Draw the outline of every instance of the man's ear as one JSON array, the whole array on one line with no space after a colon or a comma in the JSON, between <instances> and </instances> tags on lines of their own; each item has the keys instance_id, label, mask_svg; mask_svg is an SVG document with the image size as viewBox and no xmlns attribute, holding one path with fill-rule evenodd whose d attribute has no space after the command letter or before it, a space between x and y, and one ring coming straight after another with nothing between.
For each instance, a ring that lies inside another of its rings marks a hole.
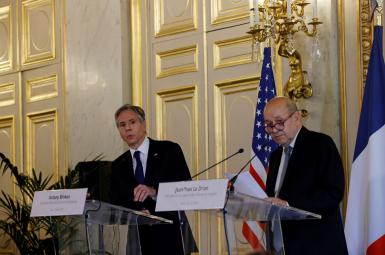
<instances>
[{"instance_id":1,"label":"man's ear","mask_svg":"<svg viewBox=\"0 0 385 255\"><path fill-rule=\"evenodd\" d=\"M296 120L300 120L300 122L302 118L301 113L301 112L302 111L298 110L294 113L294 118L295 116Z\"/></svg>"}]
</instances>

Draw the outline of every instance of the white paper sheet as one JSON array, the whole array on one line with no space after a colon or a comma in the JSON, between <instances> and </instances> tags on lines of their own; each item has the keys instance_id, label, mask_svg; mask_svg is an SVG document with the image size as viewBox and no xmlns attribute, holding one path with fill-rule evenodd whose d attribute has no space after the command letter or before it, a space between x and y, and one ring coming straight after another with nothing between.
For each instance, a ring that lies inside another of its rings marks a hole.
<instances>
[{"instance_id":1,"label":"white paper sheet","mask_svg":"<svg viewBox=\"0 0 385 255\"><path fill-rule=\"evenodd\" d=\"M267 195L261 187L256 182L253 177L249 172L244 172L239 175L238 176L236 181L234 184L234 191L247 195L258 198L267 198ZM226 173L226 178L231 179L235 174Z\"/></svg>"}]
</instances>

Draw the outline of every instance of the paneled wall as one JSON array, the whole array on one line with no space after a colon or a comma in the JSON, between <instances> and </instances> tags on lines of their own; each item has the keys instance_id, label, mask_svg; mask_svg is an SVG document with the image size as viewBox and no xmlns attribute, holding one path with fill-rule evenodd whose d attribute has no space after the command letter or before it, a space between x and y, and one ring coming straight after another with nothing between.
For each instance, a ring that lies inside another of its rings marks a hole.
<instances>
[{"instance_id":1,"label":"paneled wall","mask_svg":"<svg viewBox=\"0 0 385 255\"><path fill-rule=\"evenodd\" d=\"M222 178L226 172L236 172L250 156L250 147L261 63L255 60L251 61L251 38L245 33L249 30L248 1L215 0L197 1L158 0L150 1L138 1L131 1L132 11L132 36L138 39L133 40L133 83L133 102L143 105L149 116L149 132L151 136L176 141L181 144L187 159L192 174L218 161L242 147L246 149L245 153L213 169L199 178ZM349 158L352 138L347 144L346 116L347 108L361 99L357 97L349 98L344 94L346 82L341 78L344 62L353 52L345 52L341 44L345 31L352 34L357 33L357 19L351 19L342 12L347 8L358 10L355 3L340 1L318 1L318 17L323 23L319 28L318 42L322 57L315 59L312 55L315 40L299 33L294 36L295 46L302 56L303 66L313 87L314 94L312 98L298 101L299 106L308 110L310 115L304 120L306 126L314 130L323 132L332 136L340 150L347 168L346 179L348 179ZM196 214L190 216L195 234L199 242L202 254L225 254L223 232L217 219ZM286 59L278 57L273 47L273 63L278 94L282 95L282 88L291 72ZM349 132L355 129L354 123L358 113L353 111L348 121L353 121ZM304 15L312 16L312 8L308 8ZM357 41L349 41L349 43L357 46ZM346 22L350 28L340 26Z\"/></svg>"},{"instance_id":2,"label":"paneled wall","mask_svg":"<svg viewBox=\"0 0 385 255\"><path fill-rule=\"evenodd\" d=\"M53 175L55 181L66 167L65 126L62 56L61 2L56 0L24 1L2 1L0 3L0 117L0 151L10 158L12 162L27 174L30 174L33 168L46 175ZM14 193L13 180L7 175L1 177L1 189L10 193ZM5 251L13 250L11 248L1 247Z\"/></svg>"},{"instance_id":3,"label":"paneled wall","mask_svg":"<svg viewBox=\"0 0 385 255\"><path fill-rule=\"evenodd\" d=\"M249 159L252 129L261 64L257 59L251 60L251 39L248 35L248 0L0 0L0 151L5 154L21 169L30 174L32 167L56 178L79 161L91 159L100 154L107 160L112 160L126 149L114 127L113 113L122 103L131 101L144 107L148 116L149 135L155 138L174 140L182 146L192 175L243 147L246 152L197 178L222 178L225 172L235 172ZM368 1L318 0L318 17L324 22L320 27L319 39L322 56L319 61L313 61L311 55L312 39L300 34L295 36L295 46L299 49L314 92L314 97L298 102L311 113L304 123L308 127L331 135L339 147L346 167L346 177L348 181L360 108L372 23L367 21ZM189 217L202 254L222 254L226 253L220 219L203 213L190 213ZM273 54L275 78L279 95L290 71L286 61ZM0 188L8 192L15 192L9 176L0 176ZM0 252L13 252L13 249L1 246Z\"/></svg>"}]
</instances>

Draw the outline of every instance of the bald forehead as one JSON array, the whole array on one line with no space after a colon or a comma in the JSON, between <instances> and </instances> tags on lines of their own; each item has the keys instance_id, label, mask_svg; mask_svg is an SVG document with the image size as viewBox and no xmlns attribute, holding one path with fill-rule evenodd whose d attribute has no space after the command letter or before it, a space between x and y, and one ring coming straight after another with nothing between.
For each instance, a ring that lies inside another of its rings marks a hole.
<instances>
[{"instance_id":1,"label":"bald forehead","mask_svg":"<svg viewBox=\"0 0 385 255\"><path fill-rule=\"evenodd\" d=\"M281 111L286 110L290 112L292 112L297 111L297 107L294 101L289 98L285 97L278 97L274 98L269 101L268 102L265 107L264 112L273 108Z\"/></svg>"}]
</instances>

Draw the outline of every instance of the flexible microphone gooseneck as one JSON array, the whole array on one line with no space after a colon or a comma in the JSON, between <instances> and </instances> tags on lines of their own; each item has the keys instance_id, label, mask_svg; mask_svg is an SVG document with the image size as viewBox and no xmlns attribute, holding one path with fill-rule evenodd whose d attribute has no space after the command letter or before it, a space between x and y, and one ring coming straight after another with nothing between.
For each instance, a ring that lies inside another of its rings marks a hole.
<instances>
[{"instance_id":1,"label":"flexible microphone gooseneck","mask_svg":"<svg viewBox=\"0 0 385 255\"><path fill-rule=\"evenodd\" d=\"M231 191L233 191L234 187L234 183L235 183L238 177L246 167L247 166L248 166L253 159L257 156L257 154L253 154L255 155L245 163L242 167L237 173L237 174L230 179L228 185L228 189Z\"/></svg>"},{"instance_id":2,"label":"flexible microphone gooseneck","mask_svg":"<svg viewBox=\"0 0 385 255\"><path fill-rule=\"evenodd\" d=\"M222 163L227 160L231 158L236 155L244 152L244 149L242 148L241 147L238 151L222 160L214 164L203 170L199 172L190 178L192 178L192 179L202 174L219 164Z\"/></svg>"}]
</instances>

